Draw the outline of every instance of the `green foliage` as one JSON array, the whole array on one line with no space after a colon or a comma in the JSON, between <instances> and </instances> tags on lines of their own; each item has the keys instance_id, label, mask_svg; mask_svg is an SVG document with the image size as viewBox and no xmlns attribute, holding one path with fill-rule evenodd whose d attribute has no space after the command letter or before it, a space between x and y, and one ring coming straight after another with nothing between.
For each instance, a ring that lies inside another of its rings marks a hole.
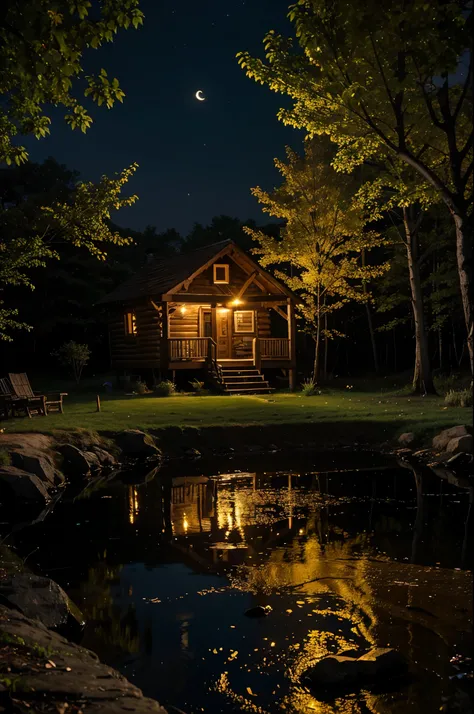
<instances>
[{"instance_id":1,"label":"green foliage","mask_svg":"<svg viewBox=\"0 0 474 714\"><path fill-rule=\"evenodd\" d=\"M207 392L204 388L205 383L203 381L199 381L197 378L189 382L190 385L194 393L201 396Z\"/></svg>"},{"instance_id":2,"label":"green foliage","mask_svg":"<svg viewBox=\"0 0 474 714\"><path fill-rule=\"evenodd\" d=\"M8 206L0 209L0 290L9 286L35 288L31 272L38 268L44 268L50 260L60 258L63 243L76 249L83 248L91 255L105 261L106 247L128 245L132 239L124 237L110 225L111 211L132 205L138 198L133 196L121 198L121 191L138 166L134 164L113 178L103 176L98 183L86 182L73 185L60 184L61 190L53 193L47 205L41 203L41 193L32 195L11 194L11 187L7 187ZM0 302L0 339L11 340L10 331L14 329L28 328L25 323L17 321L18 307L4 306ZM67 179L64 167L56 167L63 170ZM76 175L69 172L71 179ZM58 180L64 181L61 174Z\"/></svg>"},{"instance_id":3,"label":"green foliage","mask_svg":"<svg viewBox=\"0 0 474 714\"><path fill-rule=\"evenodd\" d=\"M466 389L462 390L449 390L445 397L445 402L448 406L461 407L472 407L473 401L472 389Z\"/></svg>"},{"instance_id":4,"label":"green foliage","mask_svg":"<svg viewBox=\"0 0 474 714\"><path fill-rule=\"evenodd\" d=\"M139 395L143 395L149 393L150 391L146 383L140 380L139 379L136 383L136 390Z\"/></svg>"},{"instance_id":5,"label":"green foliage","mask_svg":"<svg viewBox=\"0 0 474 714\"><path fill-rule=\"evenodd\" d=\"M269 194L258 187L252 190L265 212L285 222L278 238L272 237L259 230L244 228L260 246L254 250L263 266L282 265L284 270L276 270L275 274L303 299L298 308L299 315L303 320L304 328L316 340L316 355L313 379L317 381L320 337L323 335L330 339L343 336L337 329L327 327L327 318L351 301L363 303L371 299L366 284L387 272L388 264L366 265L364 261L365 254L373 248L382 244L384 239L376 232L366 228L366 222L359 207L353 200L352 180L338 174L329 166L327 145L313 141L306 143L304 160L291 150L287 148L287 163L278 160L274 162L283 177L282 185Z\"/></svg>"},{"instance_id":6,"label":"green foliage","mask_svg":"<svg viewBox=\"0 0 474 714\"><path fill-rule=\"evenodd\" d=\"M76 382L79 383L80 381L83 369L90 359L90 351L88 346L84 344L79 344L73 341L69 341L60 347L57 352L52 353L52 355L57 357L61 363L67 366L70 370Z\"/></svg>"},{"instance_id":7,"label":"green foliage","mask_svg":"<svg viewBox=\"0 0 474 714\"><path fill-rule=\"evenodd\" d=\"M320 387L319 389L317 382L310 378L304 381L301 386L301 393L305 396L313 396L322 394Z\"/></svg>"},{"instance_id":8,"label":"green foliage","mask_svg":"<svg viewBox=\"0 0 474 714\"><path fill-rule=\"evenodd\" d=\"M64 108L66 121L70 127L85 132L92 123L92 118L86 108L77 98L81 77L84 73L83 61L85 52L99 48L105 42L112 42L120 29L138 28L145 18L139 8L139 0L105 0L93 4L88 0L24 0L20 3L7 1L0 22L0 93L2 100L0 115L0 162L19 164L27 160L27 148L16 143L16 136L31 135L39 139L50 134L50 119L44 112L46 107L54 105ZM124 94L116 78L110 78L104 68L96 75L86 75L83 95L99 106L112 107L116 101L123 101Z\"/></svg>"},{"instance_id":9,"label":"green foliage","mask_svg":"<svg viewBox=\"0 0 474 714\"><path fill-rule=\"evenodd\" d=\"M156 395L160 397L167 397L172 396L176 394L176 386L171 380L165 380L160 382L156 385L154 390Z\"/></svg>"},{"instance_id":10,"label":"green foliage","mask_svg":"<svg viewBox=\"0 0 474 714\"><path fill-rule=\"evenodd\" d=\"M0 448L0 466L7 466L11 465L11 459L10 455L8 451L2 448Z\"/></svg>"}]
</instances>

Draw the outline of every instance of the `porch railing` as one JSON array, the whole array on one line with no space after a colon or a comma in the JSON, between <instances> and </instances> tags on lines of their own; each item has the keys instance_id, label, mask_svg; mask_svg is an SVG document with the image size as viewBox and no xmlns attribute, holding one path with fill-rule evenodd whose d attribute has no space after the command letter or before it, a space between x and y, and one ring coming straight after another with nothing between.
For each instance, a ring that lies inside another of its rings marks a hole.
<instances>
[{"instance_id":1,"label":"porch railing","mask_svg":"<svg viewBox=\"0 0 474 714\"><path fill-rule=\"evenodd\" d=\"M168 343L169 355L170 361L175 361L199 359L208 359L212 356L213 340L209 337L197 337L195 338L169 338Z\"/></svg>"},{"instance_id":2,"label":"porch railing","mask_svg":"<svg viewBox=\"0 0 474 714\"><path fill-rule=\"evenodd\" d=\"M289 340L286 338L259 338L260 348L260 355L262 359L289 359L290 356L289 351Z\"/></svg>"}]
</instances>

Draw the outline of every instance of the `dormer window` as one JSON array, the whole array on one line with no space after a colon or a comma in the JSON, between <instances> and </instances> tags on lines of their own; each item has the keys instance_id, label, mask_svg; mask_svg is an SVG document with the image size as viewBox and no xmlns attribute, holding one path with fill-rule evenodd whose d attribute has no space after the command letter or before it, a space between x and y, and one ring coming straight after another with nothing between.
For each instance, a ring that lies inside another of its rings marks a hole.
<instances>
[{"instance_id":1,"label":"dormer window","mask_svg":"<svg viewBox=\"0 0 474 714\"><path fill-rule=\"evenodd\" d=\"M213 280L214 284L229 284L229 264L213 264Z\"/></svg>"},{"instance_id":2,"label":"dormer window","mask_svg":"<svg viewBox=\"0 0 474 714\"><path fill-rule=\"evenodd\" d=\"M137 326L135 313L133 311L129 311L124 314L124 324L125 334L128 335L135 336L137 333Z\"/></svg>"}]
</instances>

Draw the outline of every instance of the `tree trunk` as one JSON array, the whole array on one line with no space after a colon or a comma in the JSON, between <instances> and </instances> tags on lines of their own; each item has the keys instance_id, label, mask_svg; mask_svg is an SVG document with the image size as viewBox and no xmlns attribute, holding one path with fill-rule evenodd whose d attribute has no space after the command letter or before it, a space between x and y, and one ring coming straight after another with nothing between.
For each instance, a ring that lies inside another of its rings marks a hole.
<instances>
[{"instance_id":1,"label":"tree trunk","mask_svg":"<svg viewBox=\"0 0 474 714\"><path fill-rule=\"evenodd\" d=\"M328 363L328 342L329 344L327 333L327 312L324 319L325 323L325 332L324 355L324 363L323 367L324 371L324 380L327 381L328 375L327 367Z\"/></svg>"},{"instance_id":2,"label":"tree trunk","mask_svg":"<svg viewBox=\"0 0 474 714\"><path fill-rule=\"evenodd\" d=\"M369 304L366 299L365 306L369 331L371 342L375 372L378 376L379 372L379 365L377 348L373 326L372 318ZM361 255L362 261L362 266L365 267L365 251L363 248ZM365 296L367 293L367 289L366 284L367 283L363 282L363 292Z\"/></svg>"},{"instance_id":3,"label":"tree trunk","mask_svg":"<svg viewBox=\"0 0 474 714\"><path fill-rule=\"evenodd\" d=\"M407 256L411 294L411 300L415 325L415 337L416 341L415 352L415 367L413 379L413 393L418 394L436 394L432 378L428 348L428 343L425 328L423 298L418 259L418 248L416 238L407 208L403 208L403 216L406 238Z\"/></svg>"},{"instance_id":4,"label":"tree trunk","mask_svg":"<svg viewBox=\"0 0 474 714\"><path fill-rule=\"evenodd\" d=\"M315 353L313 369L312 380L315 383L317 383L319 375L320 351L321 322L321 306L320 291L318 286L317 295L317 302L316 309L317 321L317 325L315 343Z\"/></svg>"},{"instance_id":5,"label":"tree trunk","mask_svg":"<svg viewBox=\"0 0 474 714\"><path fill-rule=\"evenodd\" d=\"M456 254L462 301L467 334L467 344L470 362L471 374L474 375L474 336L473 332L474 328L474 319L472 299L472 235L470 235L469 222L467 218L453 212L453 216L456 230Z\"/></svg>"}]
</instances>

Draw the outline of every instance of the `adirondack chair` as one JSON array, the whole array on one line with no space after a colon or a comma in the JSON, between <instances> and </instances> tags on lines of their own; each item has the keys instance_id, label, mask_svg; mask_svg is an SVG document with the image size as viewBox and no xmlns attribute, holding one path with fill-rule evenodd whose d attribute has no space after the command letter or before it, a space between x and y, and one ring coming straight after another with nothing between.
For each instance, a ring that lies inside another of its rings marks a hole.
<instances>
[{"instance_id":1,"label":"adirondack chair","mask_svg":"<svg viewBox=\"0 0 474 714\"><path fill-rule=\"evenodd\" d=\"M9 373L9 377L15 396L23 403L22 405L29 417L35 412L46 416L51 411L57 411L63 414L63 397L68 394L59 392L42 394L37 392L33 392L26 373L18 373L20 374Z\"/></svg>"},{"instance_id":2,"label":"adirondack chair","mask_svg":"<svg viewBox=\"0 0 474 714\"><path fill-rule=\"evenodd\" d=\"M0 378L0 413L3 413L4 418L8 419L9 415L9 411L11 411L13 417L13 407L12 402L14 398L11 385L6 378Z\"/></svg>"}]
</instances>

